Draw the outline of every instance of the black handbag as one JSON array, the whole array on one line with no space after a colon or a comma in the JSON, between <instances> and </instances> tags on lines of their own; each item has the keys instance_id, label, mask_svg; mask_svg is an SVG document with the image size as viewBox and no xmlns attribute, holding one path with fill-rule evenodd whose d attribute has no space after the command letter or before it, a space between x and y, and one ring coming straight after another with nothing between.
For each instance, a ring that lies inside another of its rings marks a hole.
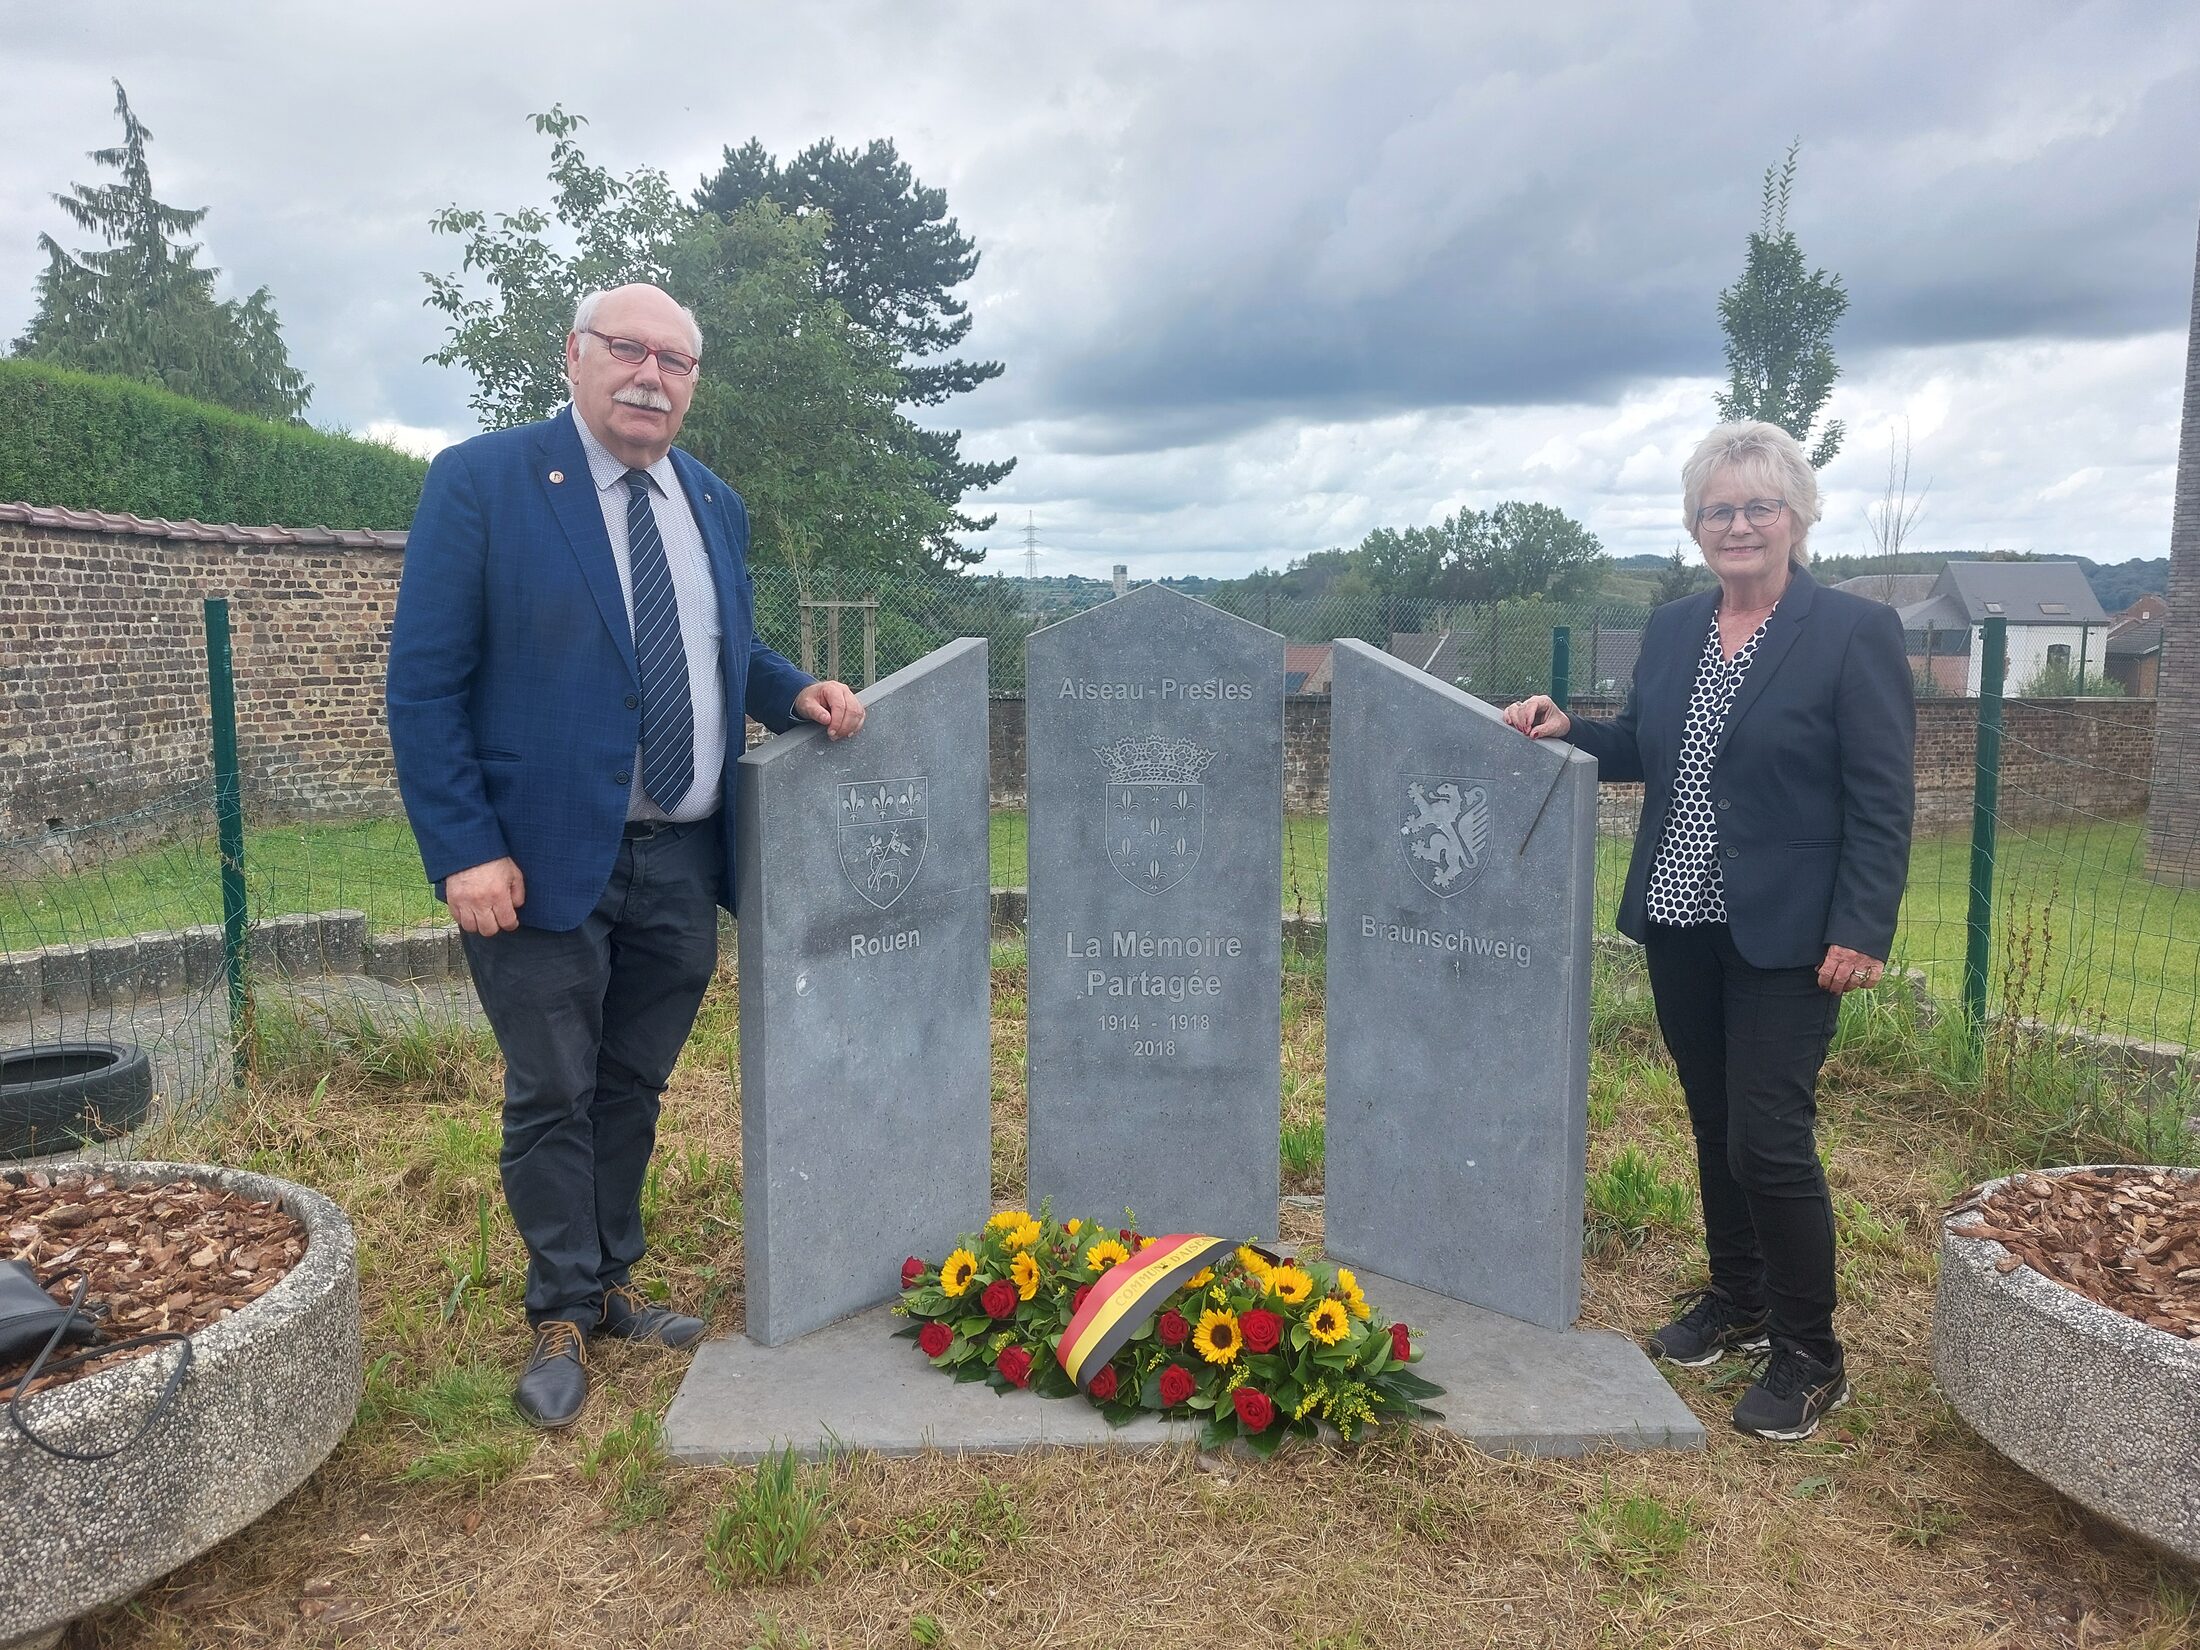
<instances>
[{"instance_id":1,"label":"black handbag","mask_svg":"<svg viewBox=\"0 0 2200 1650\"><path fill-rule=\"evenodd\" d=\"M99 1320L103 1309L86 1305L89 1273L61 1271L42 1281L25 1262L0 1260L0 1362L9 1362L34 1346L39 1348L28 1370L16 1382L7 1407L11 1423L28 1441L52 1456L79 1462L97 1462L119 1455L141 1440L173 1405L195 1352L187 1334L170 1331L154 1332L112 1341L104 1340ZM30 1427L21 1409L26 1391L38 1378L116 1351L178 1342L182 1350L145 1419L122 1443L109 1450L80 1452L47 1442ZM47 1291L48 1284L73 1274L77 1280L69 1303L58 1303ZM89 1348L52 1362L52 1354L66 1342Z\"/></svg>"}]
</instances>

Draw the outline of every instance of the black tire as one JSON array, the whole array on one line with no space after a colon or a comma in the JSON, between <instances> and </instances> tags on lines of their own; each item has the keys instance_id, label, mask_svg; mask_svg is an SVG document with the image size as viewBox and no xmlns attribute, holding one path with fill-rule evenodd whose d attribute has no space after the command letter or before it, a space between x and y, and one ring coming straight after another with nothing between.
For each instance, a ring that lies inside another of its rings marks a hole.
<instances>
[{"instance_id":1,"label":"black tire","mask_svg":"<svg viewBox=\"0 0 2200 1650\"><path fill-rule=\"evenodd\" d=\"M152 1083L149 1059L142 1047L106 1042L57 1042L0 1050L0 1160L52 1154L128 1132L143 1123L151 1103Z\"/></svg>"}]
</instances>

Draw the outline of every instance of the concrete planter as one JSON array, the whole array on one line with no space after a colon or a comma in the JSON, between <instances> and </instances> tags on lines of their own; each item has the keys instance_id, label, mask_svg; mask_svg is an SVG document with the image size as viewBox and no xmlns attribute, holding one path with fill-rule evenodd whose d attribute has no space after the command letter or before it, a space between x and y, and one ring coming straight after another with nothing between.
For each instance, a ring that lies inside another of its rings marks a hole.
<instances>
[{"instance_id":1,"label":"concrete planter","mask_svg":"<svg viewBox=\"0 0 2200 1650\"><path fill-rule=\"evenodd\" d=\"M363 1357L354 1233L342 1210L320 1194L281 1180L225 1168L145 1162L89 1162L51 1165L48 1173L95 1173L118 1185L189 1179L257 1200L276 1199L306 1227L307 1248L293 1270L256 1302L193 1335L195 1362L173 1407L145 1439L112 1460L87 1464L55 1459L0 1419L0 1578L0 1648L48 1643L64 1623L124 1598L251 1523L312 1473L349 1428L363 1387ZM129 1433L153 1402L176 1354L158 1352L36 1396L24 1404L30 1424L54 1444L82 1450L110 1447Z\"/></svg>"},{"instance_id":2,"label":"concrete planter","mask_svg":"<svg viewBox=\"0 0 2200 1650\"><path fill-rule=\"evenodd\" d=\"M2001 1453L2090 1511L2187 1561L2200 1562L2200 1345L2114 1312L2022 1265L2004 1274L1995 1265L2008 1251L1998 1242L1963 1235L1984 1217L1969 1210L1943 1224L1933 1343L1935 1379L1958 1413Z\"/></svg>"}]
</instances>

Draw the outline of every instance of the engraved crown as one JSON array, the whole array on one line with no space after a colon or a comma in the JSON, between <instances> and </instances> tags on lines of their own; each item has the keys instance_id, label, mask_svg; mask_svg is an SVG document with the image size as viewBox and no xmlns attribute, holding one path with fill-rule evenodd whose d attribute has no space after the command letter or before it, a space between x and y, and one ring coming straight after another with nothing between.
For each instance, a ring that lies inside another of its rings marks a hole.
<instances>
[{"instance_id":1,"label":"engraved crown","mask_svg":"<svg viewBox=\"0 0 2200 1650\"><path fill-rule=\"evenodd\" d=\"M1150 735L1142 738L1125 738L1095 749L1107 766L1110 783L1195 783L1216 755L1187 740Z\"/></svg>"}]
</instances>

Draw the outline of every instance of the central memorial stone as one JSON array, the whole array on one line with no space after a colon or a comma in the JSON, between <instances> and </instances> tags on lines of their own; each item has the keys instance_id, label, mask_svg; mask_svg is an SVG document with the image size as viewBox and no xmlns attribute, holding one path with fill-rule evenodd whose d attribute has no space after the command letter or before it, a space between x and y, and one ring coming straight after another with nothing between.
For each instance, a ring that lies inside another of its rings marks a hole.
<instances>
[{"instance_id":1,"label":"central memorial stone","mask_svg":"<svg viewBox=\"0 0 2200 1650\"><path fill-rule=\"evenodd\" d=\"M1282 637L1159 585L1148 585L1030 636L1027 646L1028 880L1027 1198L1112 1223L1128 1205L1148 1232L1200 1231L1233 1238L1275 1233L1279 1191L1283 661Z\"/></svg>"}]
</instances>

